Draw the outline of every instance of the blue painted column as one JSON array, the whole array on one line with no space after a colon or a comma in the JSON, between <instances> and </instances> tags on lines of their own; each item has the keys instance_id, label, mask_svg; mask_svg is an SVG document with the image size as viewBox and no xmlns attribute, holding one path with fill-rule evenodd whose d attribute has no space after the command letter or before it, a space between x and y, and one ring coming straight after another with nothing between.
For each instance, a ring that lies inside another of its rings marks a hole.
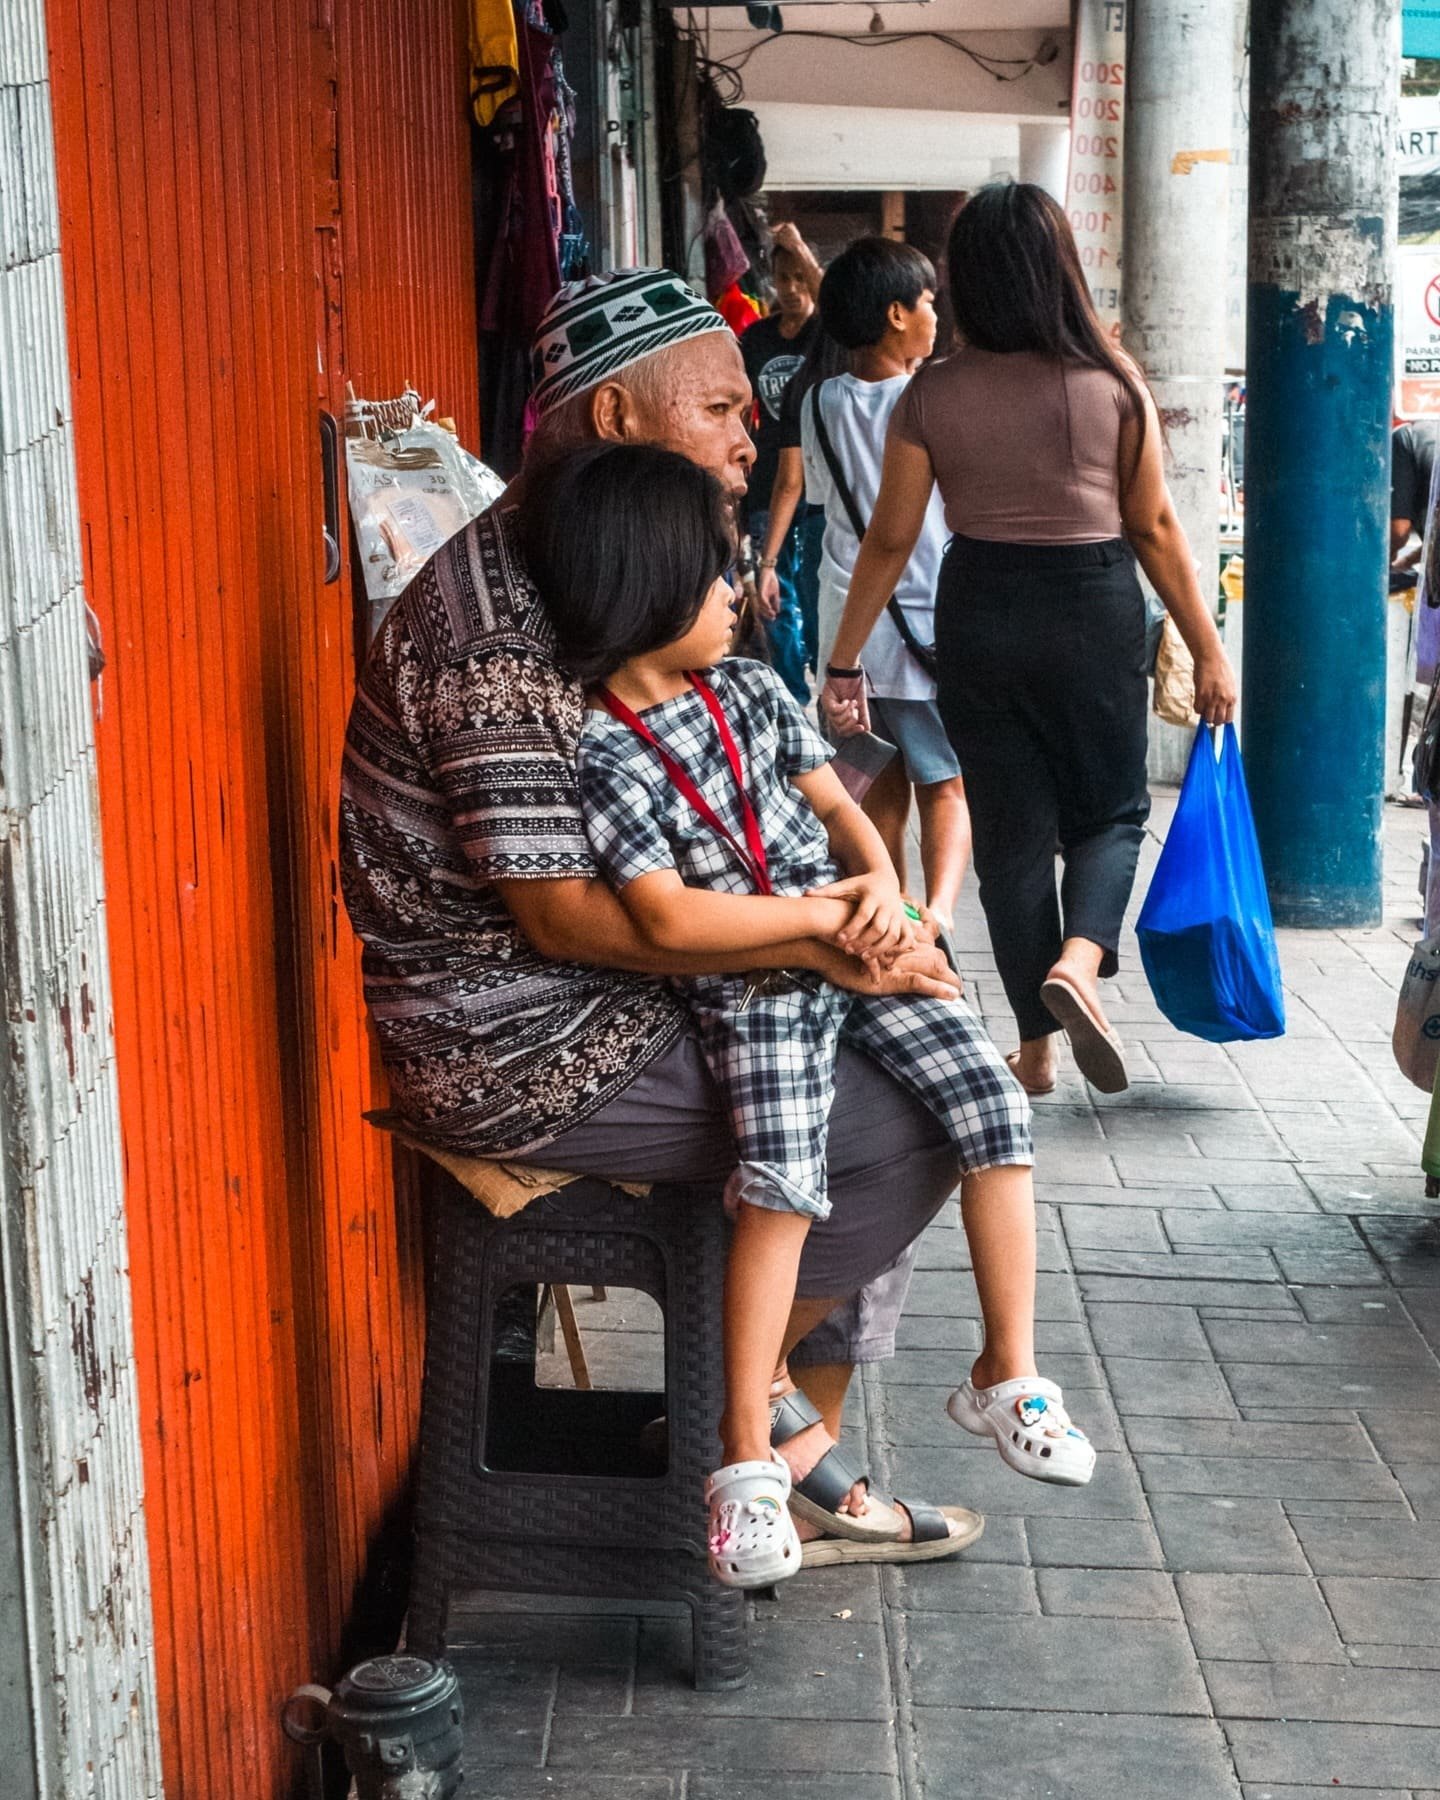
<instances>
[{"instance_id":1,"label":"blue painted column","mask_svg":"<svg viewBox=\"0 0 1440 1800\"><path fill-rule=\"evenodd\" d=\"M1393 142L1399 91L1399 0L1252 0L1243 723L1247 772L1276 921L1291 926L1362 926L1381 919L1383 763L1396 177Z\"/></svg>"}]
</instances>

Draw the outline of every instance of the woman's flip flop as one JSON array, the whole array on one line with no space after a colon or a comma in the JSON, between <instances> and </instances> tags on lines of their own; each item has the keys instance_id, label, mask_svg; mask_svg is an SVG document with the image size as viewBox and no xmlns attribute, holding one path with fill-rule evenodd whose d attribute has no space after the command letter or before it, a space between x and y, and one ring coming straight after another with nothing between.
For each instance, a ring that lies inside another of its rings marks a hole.
<instances>
[{"instance_id":1,"label":"woman's flip flop","mask_svg":"<svg viewBox=\"0 0 1440 1800\"><path fill-rule=\"evenodd\" d=\"M1101 1024L1084 995L1066 978L1052 976L1042 983L1040 993L1042 1002L1065 1031L1081 1074L1100 1092L1109 1094L1124 1091L1129 1084L1122 1043L1117 1034Z\"/></svg>"}]
</instances>

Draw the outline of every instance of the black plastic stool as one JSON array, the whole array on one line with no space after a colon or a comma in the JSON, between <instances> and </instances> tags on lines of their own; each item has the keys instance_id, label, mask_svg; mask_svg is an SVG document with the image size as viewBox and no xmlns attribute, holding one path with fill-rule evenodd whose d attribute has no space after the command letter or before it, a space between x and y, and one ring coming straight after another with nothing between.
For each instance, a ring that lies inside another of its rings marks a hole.
<instances>
[{"instance_id":1,"label":"black plastic stool","mask_svg":"<svg viewBox=\"0 0 1440 1800\"><path fill-rule=\"evenodd\" d=\"M672 1188L636 1198L599 1180L583 1179L499 1221L449 1176L427 1169L427 1334L408 1644L424 1657L445 1654L449 1600L466 1587L648 1602L684 1600L692 1612L695 1687L710 1690L741 1684L749 1668L745 1596L716 1584L706 1567L705 1476L714 1465L723 1394L720 1300L723 1276L724 1220L718 1197ZM658 1301L664 1312L665 1393L570 1391L536 1386L534 1363L494 1357L496 1306L507 1291L550 1282L638 1288ZM668 1423L668 1452L640 1440L643 1426L663 1414Z\"/></svg>"}]
</instances>

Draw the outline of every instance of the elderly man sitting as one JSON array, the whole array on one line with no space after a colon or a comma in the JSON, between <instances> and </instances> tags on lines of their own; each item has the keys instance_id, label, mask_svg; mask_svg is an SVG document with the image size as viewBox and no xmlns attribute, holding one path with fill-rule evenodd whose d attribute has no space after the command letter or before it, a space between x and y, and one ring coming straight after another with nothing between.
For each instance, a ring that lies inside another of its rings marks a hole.
<instances>
[{"instance_id":1,"label":"elderly man sitting","mask_svg":"<svg viewBox=\"0 0 1440 1800\"><path fill-rule=\"evenodd\" d=\"M398 600L378 634L361 677L347 736L341 801L344 898L365 948L366 989L395 1103L415 1138L445 1150L641 1181L711 1182L736 1156L726 1120L682 1008L660 977L698 971L693 959L659 954L643 942L596 870L582 825L575 766L583 693L556 660L553 629L517 550L516 521L525 504L525 477L445 547ZM952 1151L938 1123L873 1063L842 1047L827 1155L832 1215L808 1234L786 1343L805 1392L797 1392L783 1366L775 1383L774 1444L792 1468L807 1562L948 1556L978 1536L982 1521L967 1509L877 1500L834 1448L853 1366L890 1356L918 1237L958 1182ZM661 444L707 467L739 501L755 454L746 430L752 398L737 342L721 317L667 270L632 270L571 285L551 304L536 345L538 421L525 468L594 440ZM820 940L793 942L745 963L811 969L854 991L950 992L954 980L935 949L918 950L877 983L858 962Z\"/></svg>"}]
</instances>

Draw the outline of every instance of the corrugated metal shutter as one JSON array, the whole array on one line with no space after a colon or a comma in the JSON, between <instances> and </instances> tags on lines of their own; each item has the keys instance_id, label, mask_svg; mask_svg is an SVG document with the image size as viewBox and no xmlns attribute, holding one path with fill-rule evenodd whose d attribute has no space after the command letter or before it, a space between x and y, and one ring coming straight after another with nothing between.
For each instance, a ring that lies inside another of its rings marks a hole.
<instances>
[{"instance_id":1,"label":"corrugated metal shutter","mask_svg":"<svg viewBox=\"0 0 1440 1800\"><path fill-rule=\"evenodd\" d=\"M360 1119L380 1092L335 865L336 777L354 670L354 604L348 581L323 586L317 396L337 407L347 373L363 392L413 378L478 438L462 0L260 0L49 0L86 573L111 644L100 762L168 1791L189 1800L280 1794L294 1766L275 1726L276 1704L293 1683L329 1670L368 1544L405 1476L413 1442L422 1334L412 1205L393 1191L390 1147Z\"/></svg>"}]
</instances>

